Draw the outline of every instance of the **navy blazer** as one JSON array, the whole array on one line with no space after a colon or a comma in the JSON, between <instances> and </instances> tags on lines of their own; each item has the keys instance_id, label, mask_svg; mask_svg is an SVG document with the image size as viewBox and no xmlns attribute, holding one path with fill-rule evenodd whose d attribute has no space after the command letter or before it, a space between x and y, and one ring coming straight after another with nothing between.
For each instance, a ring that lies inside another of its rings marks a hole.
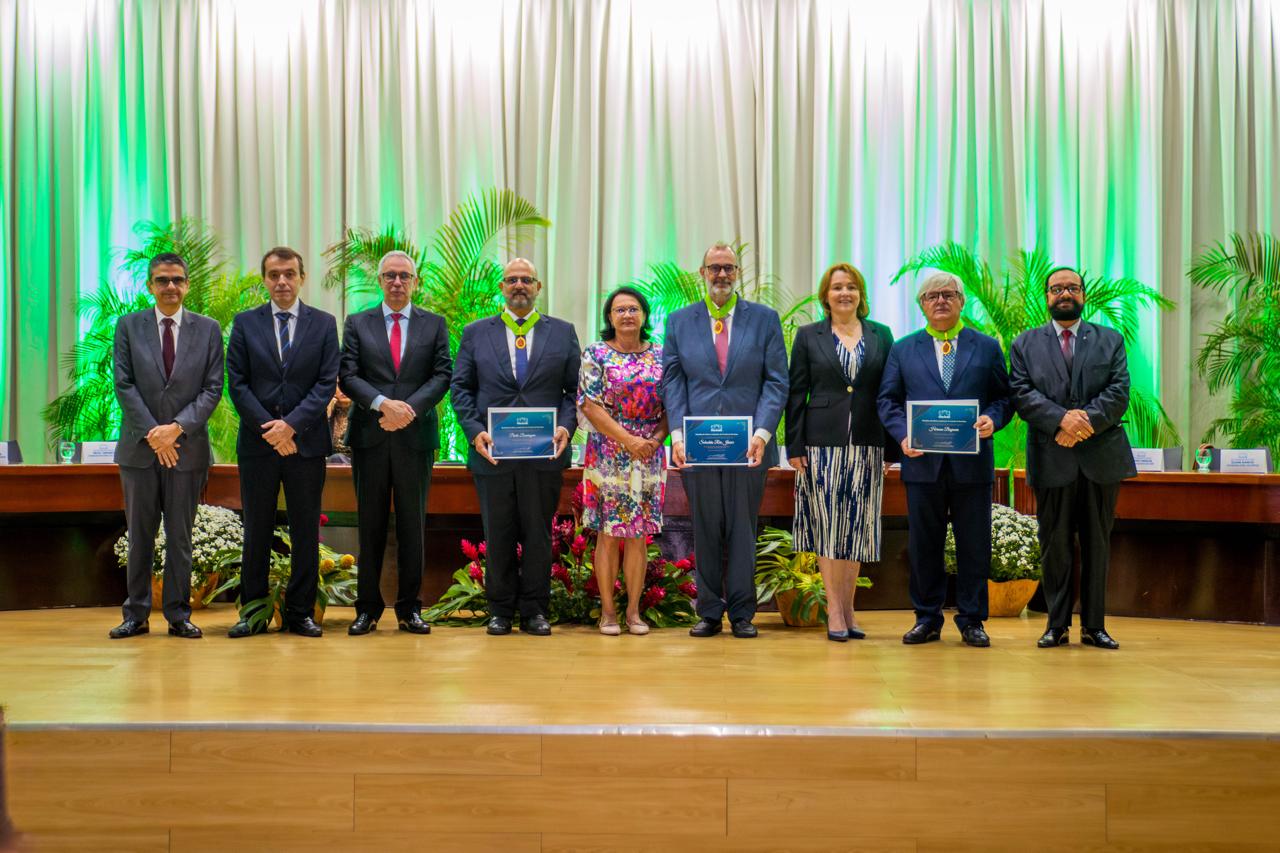
<instances>
[{"instance_id":1,"label":"navy blazer","mask_svg":"<svg viewBox=\"0 0 1280 853\"><path fill-rule=\"evenodd\" d=\"M1114 483L1137 475L1132 449L1120 422L1129 405L1130 385L1124 341L1118 331L1082 321L1069 375L1054 322L1021 333L1011 347L1011 384L1015 408L1027 423L1027 479L1032 488L1055 488L1075 483L1079 473L1095 483ZM1059 446L1054 440L1061 419L1069 409L1084 409L1094 429L1094 435L1070 448Z\"/></svg>"},{"instance_id":2,"label":"navy blazer","mask_svg":"<svg viewBox=\"0 0 1280 853\"><path fill-rule=\"evenodd\" d=\"M900 444L907 436L906 404L908 400L973 399L979 400L980 413L991 417L996 432L1006 426L1011 416L1010 389L1004 355L998 341L966 327L957 338L956 364L950 391L944 389L932 338L924 329L900 339L891 348L884 372L877 401L881 419L894 440ZM935 482L939 479L943 458L950 458L952 475L958 483L994 483L993 440L980 440L978 455L928 453L917 458L902 457L900 478L905 482Z\"/></svg>"},{"instance_id":3,"label":"navy blazer","mask_svg":"<svg viewBox=\"0 0 1280 853\"><path fill-rule=\"evenodd\" d=\"M495 407L552 407L557 409L557 425L566 429L572 436L577 424L576 402L581 351L574 326L568 322L541 314L532 335L528 367L523 385L517 384L511 364L504 323L496 316L475 321L464 328L456 357L450 390L452 405L469 442L468 467L474 474L496 474L522 463L543 470L557 470L570 465L571 453L567 447L559 458L527 461L501 460L495 466L474 450L474 439L479 433L488 431L488 410Z\"/></svg>"},{"instance_id":4,"label":"navy blazer","mask_svg":"<svg viewBox=\"0 0 1280 853\"><path fill-rule=\"evenodd\" d=\"M739 298L731 321L729 349L725 374L721 375L716 355L709 311L704 300L672 312L666 320L663 347L662 396L670 430L682 429L685 416L752 416L754 429L766 429L771 435L762 464L769 468L779 463L776 432L788 398L789 381L786 351L779 316L773 309Z\"/></svg>"},{"instance_id":5,"label":"navy blazer","mask_svg":"<svg viewBox=\"0 0 1280 853\"><path fill-rule=\"evenodd\" d=\"M385 317L381 302L373 308L347 316L344 328L340 372L340 386L353 403L349 421L349 445L355 449L381 444L398 432L413 450L434 450L440 446L436 407L448 391L451 375L448 333L443 316L409 305L408 337L397 373L392 360ZM378 395L408 403L417 415L417 420L404 430L389 433L379 425L381 415L370 408Z\"/></svg>"},{"instance_id":6,"label":"navy blazer","mask_svg":"<svg viewBox=\"0 0 1280 853\"><path fill-rule=\"evenodd\" d=\"M277 453L263 437L262 425L271 420L282 419L294 429L298 454L303 457L326 457L333 452L327 409L336 389L339 364L339 352L336 321L333 315L305 304L301 305L287 361L282 365L279 355L273 302L239 313L234 319L226 357L229 395L240 417L237 451L241 458Z\"/></svg>"}]
</instances>

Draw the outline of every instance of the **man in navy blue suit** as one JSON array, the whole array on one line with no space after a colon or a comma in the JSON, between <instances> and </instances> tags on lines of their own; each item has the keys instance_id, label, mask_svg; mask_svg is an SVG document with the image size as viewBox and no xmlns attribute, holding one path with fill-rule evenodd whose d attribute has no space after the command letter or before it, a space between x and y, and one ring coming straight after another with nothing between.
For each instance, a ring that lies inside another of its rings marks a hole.
<instances>
[{"instance_id":1,"label":"man in navy blue suit","mask_svg":"<svg viewBox=\"0 0 1280 853\"><path fill-rule=\"evenodd\" d=\"M518 257L504 267L501 288L506 304L501 314L471 323L463 331L450 386L452 406L470 443L468 466L473 475L481 507L486 543L486 590L490 612L487 632L492 635L510 634L515 613L519 612L521 632L541 636L550 634L549 612L552 547L551 530L569 457L565 452L576 425L576 400L581 351L573 324L539 313L534 306L542 285L531 262ZM494 460L488 424L489 408L556 408L554 459Z\"/></svg>"},{"instance_id":2,"label":"man in navy blue suit","mask_svg":"<svg viewBox=\"0 0 1280 853\"><path fill-rule=\"evenodd\" d=\"M934 273L923 280L916 296L927 321L925 329L899 339L890 350L878 397L878 408L885 427L903 449L901 476L907 490L910 567L910 592L917 622L902 638L907 645L940 640L946 587L944 549L948 521L954 528L957 553L957 625L966 644L982 648L991 644L982 624L988 616L987 587L991 555L991 510L994 469L991 435L1006 425L1010 417L1009 382L1004 356L997 340L966 327L960 315L964 300L963 282L948 273ZM975 423L980 439L977 455L926 453L909 447L906 403L910 400L978 399L980 415Z\"/></svg>"},{"instance_id":3,"label":"man in navy blue suit","mask_svg":"<svg viewBox=\"0 0 1280 853\"><path fill-rule=\"evenodd\" d=\"M672 461L681 471L693 521L698 622L689 633L695 637L710 637L721 632L723 616L727 608L734 637L755 638L755 550L757 521L767 469L778 463L778 450L774 435L787 399L790 381L780 319L773 309L740 298L735 291L739 272L737 255L729 244L717 243L706 252L699 272L707 286L706 299L671 313L665 323L662 394L672 438ZM749 446L747 467L686 467L683 422L685 416L751 416L754 433Z\"/></svg>"},{"instance_id":4,"label":"man in navy blue suit","mask_svg":"<svg viewBox=\"0 0 1280 853\"><path fill-rule=\"evenodd\" d=\"M229 394L241 419L237 443L244 530L241 582L241 617L228 634L235 639L264 631L265 621L246 619L245 605L269 595L268 574L278 495L283 483L287 507L291 550L291 576L285 593L283 629L308 637L320 637L323 631L313 618L318 586L319 524L326 459L333 451L326 409L335 392L340 357L335 316L302 303L298 297L305 280L303 260L296 251L284 246L268 250L262 261L262 274L271 302L235 316L226 358Z\"/></svg>"}]
</instances>

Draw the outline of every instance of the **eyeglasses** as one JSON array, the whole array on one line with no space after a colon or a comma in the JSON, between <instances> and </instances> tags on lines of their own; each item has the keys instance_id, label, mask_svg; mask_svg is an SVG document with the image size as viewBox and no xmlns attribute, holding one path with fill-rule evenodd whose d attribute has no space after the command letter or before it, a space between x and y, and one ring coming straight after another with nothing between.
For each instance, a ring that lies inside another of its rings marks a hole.
<instances>
[{"instance_id":1,"label":"eyeglasses","mask_svg":"<svg viewBox=\"0 0 1280 853\"><path fill-rule=\"evenodd\" d=\"M188 282L187 276L172 276L168 277L162 276L153 278L152 282L156 285L162 288L174 285L180 286Z\"/></svg>"},{"instance_id":2,"label":"eyeglasses","mask_svg":"<svg viewBox=\"0 0 1280 853\"><path fill-rule=\"evenodd\" d=\"M637 315L643 312L639 306L620 306L612 309L612 313L620 316Z\"/></svg>"},{"instance_id":3,"label":"eyeglasses","mask_svg":"<svg viewBox=\"0 0 1280 853\"><path fill-rule=\"evenodd\" d=\"M738 270L737 264L709 264L703 268L712 275L718 275L722 274L727 275L734 273Z\"/></svg>"},{"instance_id":4,"label":"eyeglasses","mask_svg":"<svg viewBox=\"0 0 1280 853\"><path fill-rule=\"evenodd\" d=\"M536 279L531 276L509 276L503 279L504 282L509 285L521 284L530 285L535 283Z\"/></svg>"},{"instance_id":5,"label":"eyeglasses","mask_svg":"<svg viewBox=\"0 0 1280 853\"><path fill-rule=\"evenodd\" d=\"M924 294L920 297L922 302L952 302L960 297L959 291L951 290L949 291L935 291Z\"/></svg>"},{"instance_id":6,"label":"eyeglasses","mask_svg":"<svg viewBox=\"0 0 1280 853\"><path fill-rule=\"evenodd\" d=\"M411 282L415 277L415 273L408 271L391 271L381 273L380 277L382 281L388 284L392 284L399 281Z\"/></svg>"},{"instance_id":7,"label":"eyeglasses","mask_svg":"<svg viewBox=\"0 0 1280 853\"><path fill-rule=\"evenodd\" d=\"M1047 291L1054 296L1059 296L1065 293L1075 296L1083 293L1083 287L1073 284L1064 286L1058 285L1050 286Z\"/></svg>"}]
</instances>

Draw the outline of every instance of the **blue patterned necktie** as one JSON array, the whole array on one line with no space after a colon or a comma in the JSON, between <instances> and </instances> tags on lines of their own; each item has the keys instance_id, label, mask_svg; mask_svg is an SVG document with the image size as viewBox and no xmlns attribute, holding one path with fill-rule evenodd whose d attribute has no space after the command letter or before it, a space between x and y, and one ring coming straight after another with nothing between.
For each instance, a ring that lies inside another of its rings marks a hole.
<instances>
[{"instance_id":1,"label":"blue patterned necktie","mask_svg":"<svg viewBox=\"0 0 1280 853\"><path fill-rule=\"evenodd\" d=\"M278 312L276 316L279 323L279 344L281 364L287 362L291 343L288 324L291 316L288 312Z\"/></svg>"},{"instance_id":2,"label":"blue patterned necktie","mask_svg":"<svg viewBox=\"0 0 1280 853\"><path fill-rule=\"evenodd\" d=\"M527 337L522 338L518 337L517 342L523 340L527 346L517 346L515 350L515 376L518 385L522 386L524 383L528 366L528 360ZM517 328L522 329L527 318L518 318L516 321Z\"/></svg>"},{"instance_id":3,"label":"blue patterned necktie","mask_svg":"<svg viewBox=\"0 0 1280 853\"><path fill-rule=\"evenodd\" d=\"M949 391L953 380L955 365L955 346L953 342L949 348L945 348L942 356L941 377L944 388Z\"/></svg>"}]
</instances>

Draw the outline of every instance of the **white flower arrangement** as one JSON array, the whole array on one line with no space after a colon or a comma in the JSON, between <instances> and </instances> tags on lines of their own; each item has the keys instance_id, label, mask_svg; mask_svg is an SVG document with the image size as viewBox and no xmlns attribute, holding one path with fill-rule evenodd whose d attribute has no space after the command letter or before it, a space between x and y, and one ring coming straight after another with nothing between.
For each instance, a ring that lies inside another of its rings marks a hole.
<instances>
[{"instance_id":1,"label":"white flower arrangement","mask_svg":"<svg viewBox=\"0 0 1280 853\"><path fill-rule=\"evenodd\" d=\"M992 556L989 576L992 581L1037 580L1041 579L1041 554L1038 536L1038 525L1036 517L1022 514L1009 507L999 504L992 504ZM948 525L945 552L946 572L956 573L956 548L952 527Z\"/></svg>"},{"instance_id":2,"label":"white flower arrangement","mask_svg":"<svg viewBox=\"0 0 1280 853\"><path fill-rule=\"evenodd\" d=\"M202 504L198 506L192 533L192 568L193 582L201 582L210 574L223 571L229 564L238 561L243 544L243 526L238 514L226 508ZM163 571L166 538L162 520L157 536L153 564L153 573L160 575ZM127 565L128 533L117 539L114 549L121 566Z\"/></svg>"}]
</instances>

